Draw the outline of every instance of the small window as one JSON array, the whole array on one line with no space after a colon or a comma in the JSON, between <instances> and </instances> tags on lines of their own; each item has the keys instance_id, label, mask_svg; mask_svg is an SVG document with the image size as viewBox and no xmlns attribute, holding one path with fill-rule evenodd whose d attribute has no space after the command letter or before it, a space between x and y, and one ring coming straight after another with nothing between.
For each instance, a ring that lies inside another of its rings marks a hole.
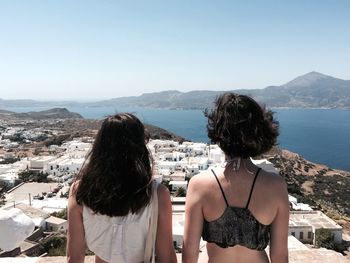
<instances>
[{"instance_id":1,"label":"small window","mask_svg":"<svg viewBox=\"0 0 350 263\"><path fill-rule=\"evenodd\" d=\"M311 239L312 237L312 232L309 231L308 234L308 239Z\"/></svg>"},{"instance_id":2,"label":"small window","mask_svg":"<svg viewBox=\"0 0 350 263\"><path fill-rule=\"evenodd\" d=\"M295 232L291 232L291 235L295 237Z\"/></svg>"},{"instance_id":3,"label":"small window","mask_svg":"<svg viewBox=\"0 0 350 263\"><path fill-rule=\"evenodd\" d=\"M300 232L300 239L303 240L305 238L303 236L303 232Z\"/></svg>"}]
</instances>

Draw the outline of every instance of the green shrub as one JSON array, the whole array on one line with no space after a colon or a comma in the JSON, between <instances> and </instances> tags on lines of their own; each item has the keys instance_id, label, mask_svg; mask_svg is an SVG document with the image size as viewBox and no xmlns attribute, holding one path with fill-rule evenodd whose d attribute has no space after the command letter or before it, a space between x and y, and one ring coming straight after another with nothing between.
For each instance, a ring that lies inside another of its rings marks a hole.
<instances>
[{"instance_id":1,"label":"green shrub","mask_svg":"<svg viewBox=\"0 0 350 263\"><path fill-rule=\"evenodd\" d=\"M330 230L321 228L322 229L316 229L315 236L315 245L318 247L323 247L325 248L334 250L335 249L334 236L334 235Z\"/></svg>"},{"instance_id":2,"label":"green shrub","mask_svg":"<svg viewBox=\"0 0 350 263\"><path fill-rule=\"evenodd\" d=\"M176 190L175 195L177 197L185 197L186 195L186 190L182 187L180 187Z\"/></svg>"}]
</instances>

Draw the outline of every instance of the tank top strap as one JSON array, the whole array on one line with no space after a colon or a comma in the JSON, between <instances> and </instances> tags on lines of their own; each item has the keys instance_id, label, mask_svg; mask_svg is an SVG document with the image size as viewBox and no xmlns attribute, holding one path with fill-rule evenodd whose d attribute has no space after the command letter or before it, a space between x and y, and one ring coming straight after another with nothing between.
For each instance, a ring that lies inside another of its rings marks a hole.
<instances>
[{"instance_id":1,"label":"tank top strap","mask_svg":"<svg viewBox=\"0 0 350 263\"><path fill-rule=\"evenodd\" d=\"M252 186L250 192L249 196L245 209L248 209L251 198L253 191L256 180L259 173L261 169L262 168L258 168L258 169L253 180Z\"/></svg>"},{"instance_id":2,"label":"tank top strap","mask_svg":"<svg viewBox=\"0 0 350 263\"><path fill-rule=\"evenodd\" d=\"M215 173L213 169L211 169L212 172L219 186L222 193L224 199L227 206L228 208L229 206L229 205L223 190L221 185L218 179L216 174Z\"/></svg>"}]
</instances>

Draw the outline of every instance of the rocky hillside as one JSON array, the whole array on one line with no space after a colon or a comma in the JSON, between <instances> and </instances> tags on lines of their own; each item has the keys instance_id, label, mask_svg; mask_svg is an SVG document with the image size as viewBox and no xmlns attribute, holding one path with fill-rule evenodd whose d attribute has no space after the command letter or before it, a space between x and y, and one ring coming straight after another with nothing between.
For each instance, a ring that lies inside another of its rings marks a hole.
<instances>
[{"instance_id":1,"label":"rocky hillside","mask_svg":"<svg viewBox=\"0 0 350 263\"><path fill-rule=\"evenodd\" d=\"M305 202L324 212L334 219L346 229L350 232L350 208L349 204L350 200L350 173L345 171L332 169L324 165L316 164L308 161L299 155L286 150L275 149L273 152L265 156L280 170L280 174L284 177L288 185L288 190L290 194L298 198L299 202Z\"/></svg>"},{"instance_id":2,"label":"rocky hillside","mask_svg":"<svg viewBox=\"0 0 350 263\"><path fill-rule=\"evenodd\" d=\"M55 129L59 129L62 133L58 135L52 136L42 143L46 146L48 146L53 144L57 145L61 145L63 142L71 140L76 137L90 136L94 137L100 127L102 122L101 120L79 119L67 119L49 123L47 122L44 124L46 128ZM149 134L151 139L173 140L181 142L185 140L184 138L166 130L156 126L148 124L144 124L146 129ZM44 125L41 121L40 124L38 125Z\"/></svg>"}]
</instances>

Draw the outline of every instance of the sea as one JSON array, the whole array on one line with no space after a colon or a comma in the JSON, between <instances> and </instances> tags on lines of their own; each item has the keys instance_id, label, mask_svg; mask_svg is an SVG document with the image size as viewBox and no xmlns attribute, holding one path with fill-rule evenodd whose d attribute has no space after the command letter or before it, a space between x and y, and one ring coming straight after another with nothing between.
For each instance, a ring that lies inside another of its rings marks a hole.
<instances>
[{"instance_id":1,"label":"sea","mask_svg":"<svg viewBox=\"0 0 350 263\"><path fill-rule=\"evenodd\" d=\"M286 149L299 154L306 159L313 162L327 165L332 168L350 171L350 109L310 109L281 108L273 109L276 118L280 124L280 135L278 141L280 148ZM93 119L100 119L118 112L131 112L138 116L143 122L155 125L172 132L189 140L196 142L209 142L206 132L206 120L202 110L166 109L142 108L133 107L131 108L104 107L65 107L70 111L80 113L84 118ZM9 107L4 110L19 112L39 111L49 109L44 107Z\"/></svg>"}]
</instances>

